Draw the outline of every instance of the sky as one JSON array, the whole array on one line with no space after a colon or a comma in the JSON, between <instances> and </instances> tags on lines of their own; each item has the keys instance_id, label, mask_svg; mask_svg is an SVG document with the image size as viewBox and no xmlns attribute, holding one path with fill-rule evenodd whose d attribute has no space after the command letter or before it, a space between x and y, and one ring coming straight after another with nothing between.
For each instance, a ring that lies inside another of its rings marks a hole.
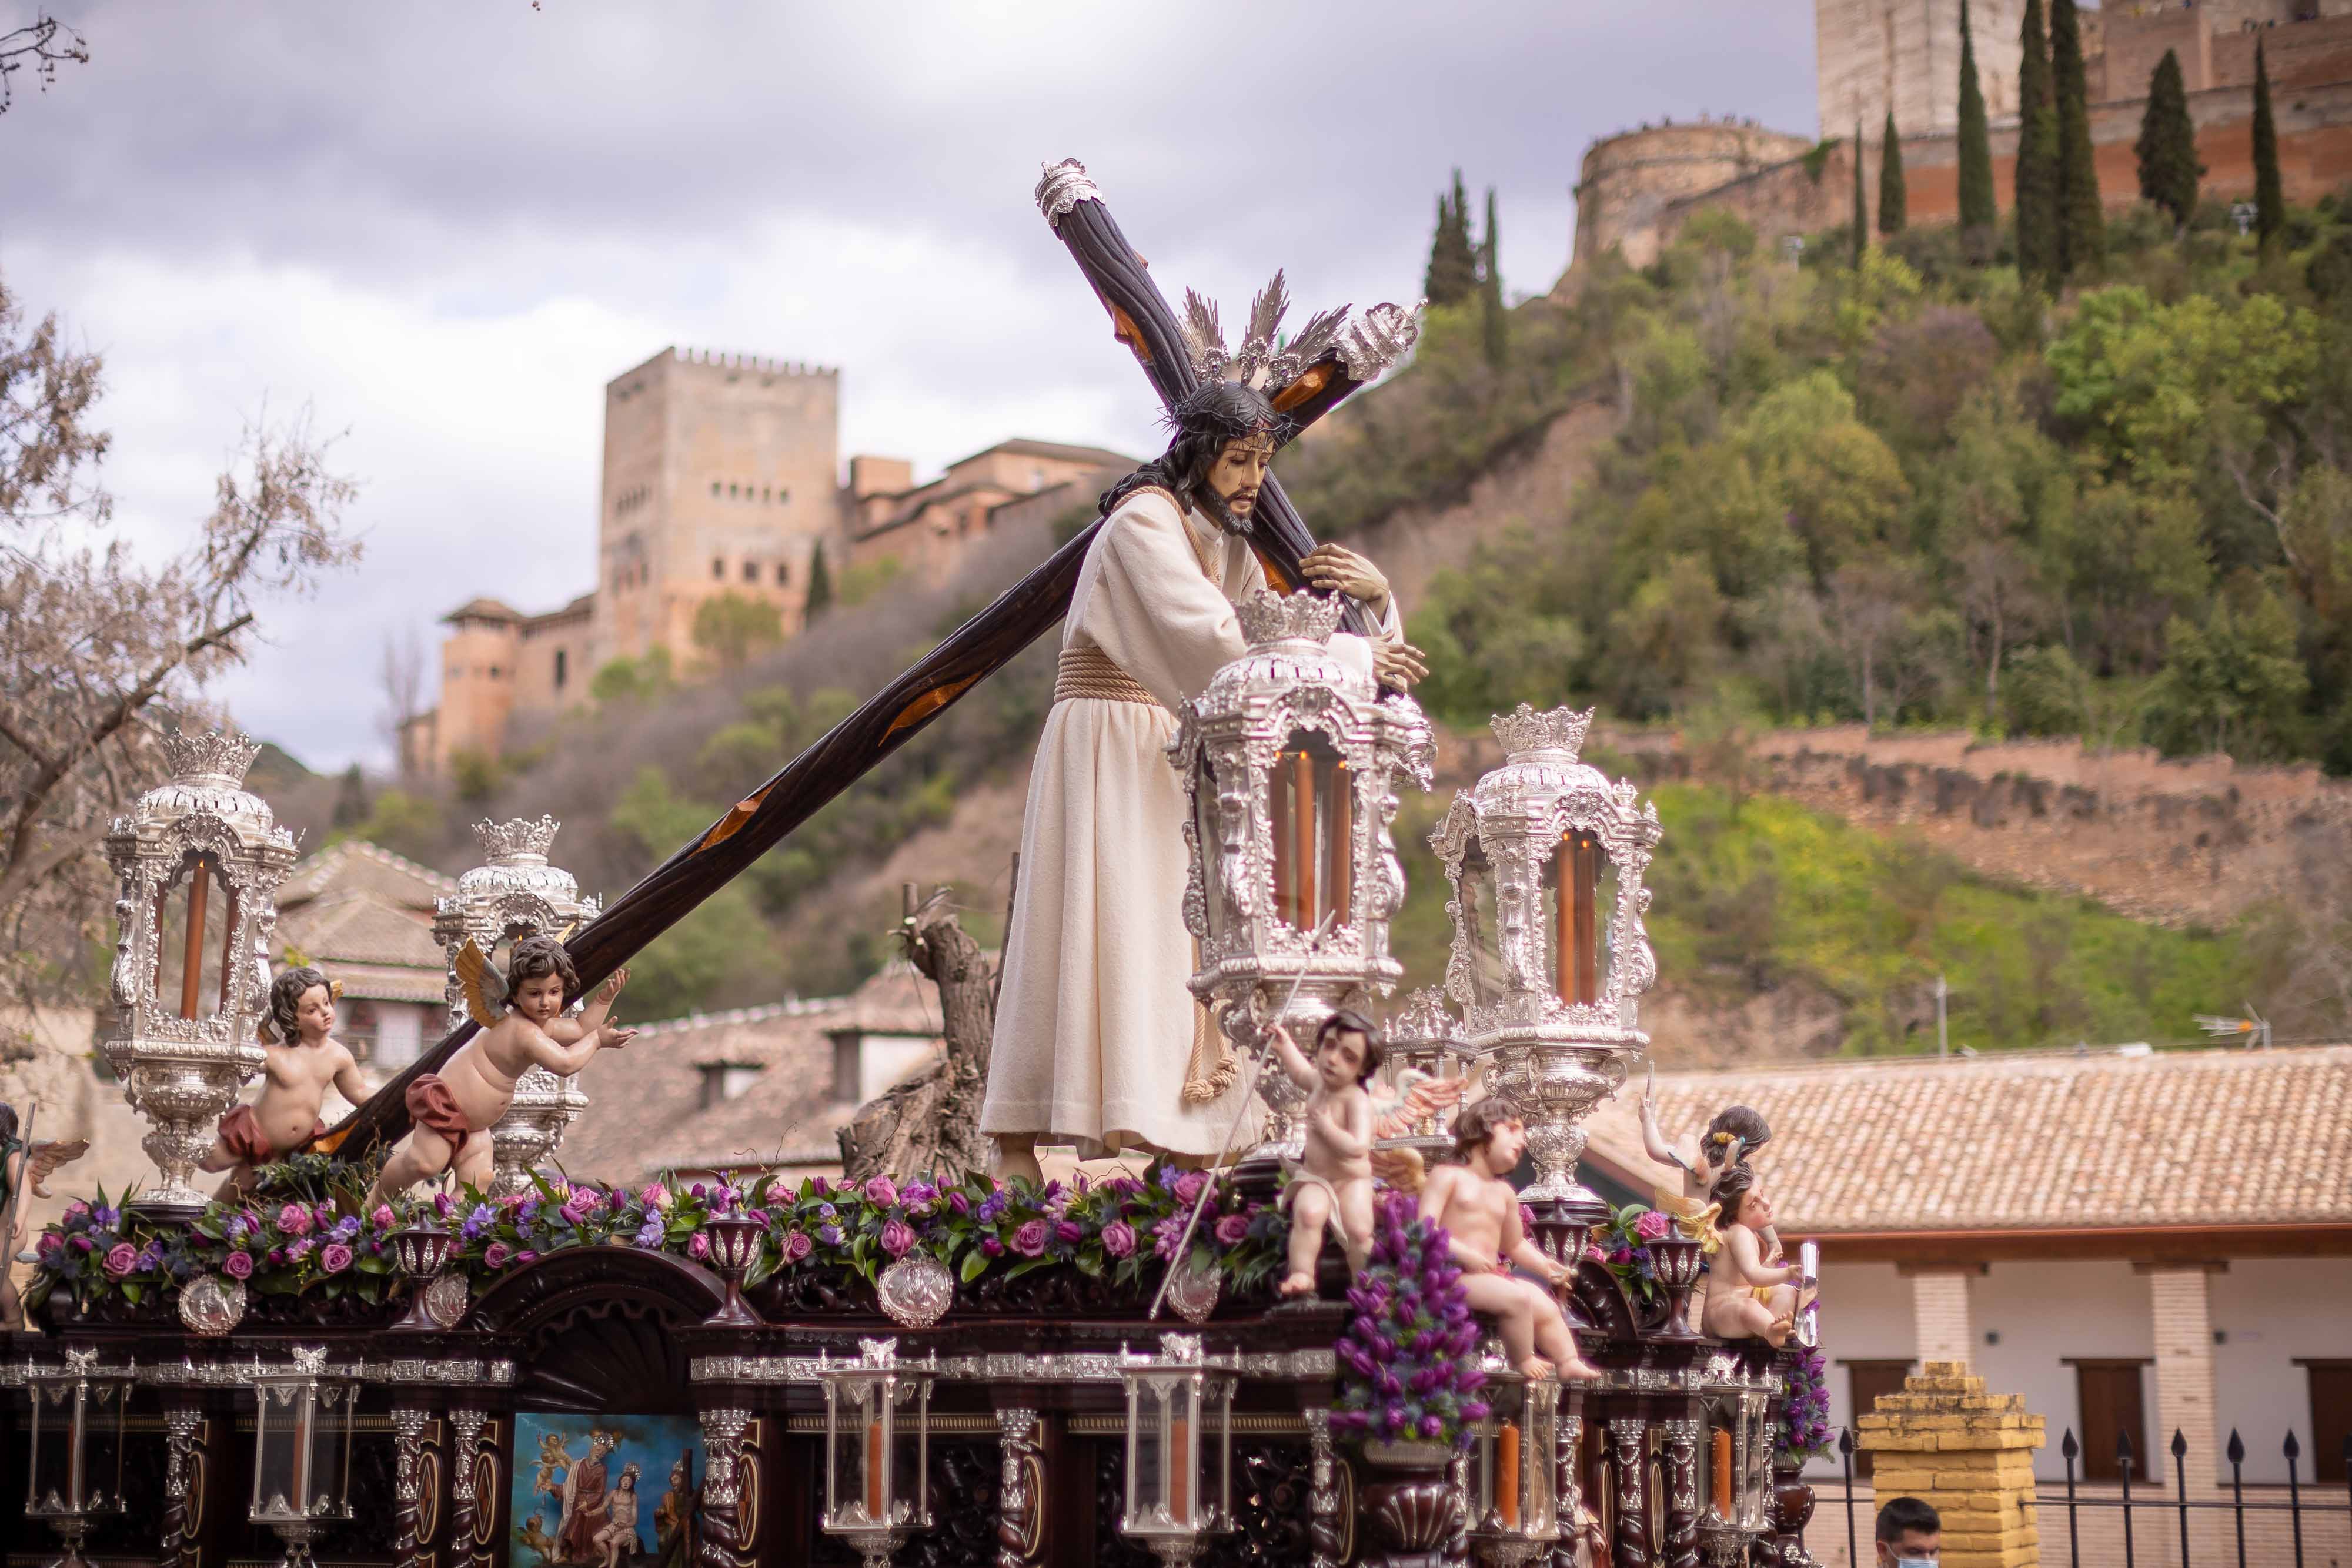
<instances>
[{"instance_id":1,"label":"sky","mask_svg":"<svg viewBox=\"0 0 2352 1568\"><path fill-rule=\"evenodd\" d=\"M438 642L437 616L480 591L535 612L592 587L604 382L671 344L838 366L844 453L911 457L920 476L1010 435L1156 451L1149 391L1030 199L1041 161L1080 157L1165 290L1194 286L1236 316L1276 266L1286 269L1295 310L1417 298L1438 192L1459 166L1476 206L1496 188L1504 281L1515 296L1547 291L1570 256L1577 162L1592 139L1665 116L1741 115L1802 133L1814 122L1812 7L1792 0L1094 4L600 4L486 0L393 6L51 0L91 52L44 92L23 73L0 127L0 276L30 314L58 313L72 340L104 355L116 532L144 553L184 549L247 424L309 413L353 478L365 559L306 599L265 604L266 643L214 689L241 725L318 768L389 762L377 671L388 636ZM0 0L0 33L31 18L22 0Z\"/></svg>"}]
</instances>

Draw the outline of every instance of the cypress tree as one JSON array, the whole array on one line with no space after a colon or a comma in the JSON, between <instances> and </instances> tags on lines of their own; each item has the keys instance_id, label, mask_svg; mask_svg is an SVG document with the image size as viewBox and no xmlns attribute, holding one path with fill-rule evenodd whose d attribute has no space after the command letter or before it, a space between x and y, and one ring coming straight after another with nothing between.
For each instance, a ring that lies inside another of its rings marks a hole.
<instances>
[{"instance_id":1,"label":"cypress tree","mask_svg":"<svg viewBox=\"0 0 2352 1568\"><path fill-rule=\"evenodd\" d=\"M1890 109L1885 118L1882 140L1882 161L1879 183L1877 226L1880 235L1891 235L1902 233L1907 222L1907 197L1899 135Z\"/></svg>"},{"instance_id":2,"label":"cypress tree","mask_svg":"<svg viewBox=\"0 0 2352 1568\"><path fill-rule=\"evenodd\" d=\"M2097 273L2104 262L2104 222L2087 113L2087 85L2075 0L2051 0L2052 78L2056 114L2059 179L2059 259L2063 274Z\"/></svg>"},{"instance_id":3,"label":"cypress tree","mask_svg":"<svg viewBox=\"0 0 2352 1568\"><path fill-rule=\"evenodd\" d=\"M1459 171L1454 172L1451 194L1440 194L1438 219L1423 292L1432 307L1460 305L1469 299L1477 288L1477 257L1470 241L1466 213L1466 198Z\"/></svg>"},{"instance_id":4,"label":"cypress tree","mask_svg":"<svg viewBox=\"0 0 2352 1568\"><path fill-rule=\"evenodd\" d=\"M2268 253L2285 226L2285 210L2274 120L2263 44L2258 35L2253 97L2252 147L2256 183L2255 230L2263 249Z\"/></svg>"},{"instance_id":5,"label":"cypress tree","mask_svg":"<svg viewBox=\"0 0 2352 1568\"><path fill-rule=\"evenodd\" d=\"M826 611L833 600L833 588L824 553L824 542L820 538L814 548L810 565L808 585L804 601L803 623L813 622Z\"/></svg>"},{"instance_id":6,"label":"cypress tree","mask_svg":"<svg viewBox=\"0 0 2352 1568\"><path fill-rule=\"evenodd\" d=\"M2168 48L2152 74L2142 129L2136 146L2140 193L2144 198L2172 214L2178 226L2185 226L2196 206L2200 176L2205 172L2197 156L2194 130L2187 103L2183 73L2176 53Z\"/></svg>"},{"instance_id":7,"label":"cypress tree","mask_svg":"<svg viewBox=\"0 0 2352 1568\"><path fill-rule=\"evenodd\" d=\"M1865 197L1864 165L1864 145L1861 131L1861 123L1857 118L1852 146L1853 169L1853 226L1851 254L1852 265L1858 271L1862 267L1866 249L1869 216Z\"/></svg>"},{"instance_id":8,"label":"cypress tree","mask_svg":"<svg viewBox=\"0 0 2352 1568\"><path fill-rule=\"evenodd\" d=\"M1961 0L1959 21L1961 42L1958 127L1958 221L1963 231L1990 231L1998 222L1989 133L1989 119L1973 52L1968 0Z\"/></svg>"},{"instance_id":9,"label":"cypress tree","mask_svg":"<svg viewBox=\"0 0 2352 1568\"><path fill-rule=\"evenodd\" d=\"M1506 361L1507 350L1507 328L1499 274L1496 192L1490 185L1486 195L1486 218L1482 262L1483 346L1486 361L1492 367L1500 368Z\"/></svg>"},{"instance_id":10,"label":"cypress tree","mask_svg":"<svg viewBox=\"0 0 2352 1568\"><path fill-rule=\"evenodd\" d=\"M2062 276L2056 231L2058 223L2056 133L2042 0L2027 0L2021 31L2021 57L2019 82L2021 126L2015 166L2014 206L2020 273L2054 287Z\"/></svg>"}]
</instances>

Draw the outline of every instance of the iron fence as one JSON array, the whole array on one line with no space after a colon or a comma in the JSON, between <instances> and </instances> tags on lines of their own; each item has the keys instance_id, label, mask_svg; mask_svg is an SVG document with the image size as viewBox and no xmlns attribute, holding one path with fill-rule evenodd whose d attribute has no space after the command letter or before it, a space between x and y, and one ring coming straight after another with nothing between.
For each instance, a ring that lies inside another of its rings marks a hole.
<instances>
[{"instance_id":1,"label":"iron fence","mask_svg":"<svg viewBox=\"0 0 2352 1568\"><path fill-rule=\"evenodd\" d=\"M2150 1562L2195 1568L2201 1563L2215 1568L2234 1562L2236 1568L2265 1568L2283 1562L2263 1538L2262 1522L2283 1517L2294 1568L2305 1568L2306 1522L2341 1518L2352 1525L2352 1435L2345 1438L2334 1479L2345 1487L2344 1501L2312 1496L2312 1489L2330 1486L2319 1472L2319 1456L2314 1455L2311 1480L2302 1479L2303 1443L2290 1428L2281 1444L2286 1469L2285 1500L2247 1499L2243 1468L2248 1449L2234 1427L2224 1448L2231 1476L2224 1495L2192 1495L2188 1481L2189 1444L2177 1428L2168 1446L2173 1472L2171 1490L2149 1488L2144 1478L2135 1494L2136 1457L2128 1431L2117 1431L2115 1453L2119 1491L2114 1497L2084 1492L2079 1466L2085 1452L2069 1427L2058 1446L2064 1466L2063 1498L2041 1496L2037 1504L2043 1561L2056 1566L2052 1516L2062 1506L2065 1514L2066 1568L2118 1562L2126 1568L2137 1568L2142 1545L2134 1518L2156 1514L2178 1539L2179 1559L2167 1551L2150 1552ZM1843 1480L1847 1563L1869 1562L1858 1552L1861 1542L1874 1539L1875 1494L1857 1507L1853 1431L1841 1427L1837 1442ZM2084 1511L2111 1512L2120 1524L2119 1552L2102 1542L2086 1555L2083 1526ZM2228 1516L2229 1540L2191 1531L2191 1515ZM2249 1548L2249 1515L2257 1522L2257 1541Z\"/></svg>"}]
</instances>

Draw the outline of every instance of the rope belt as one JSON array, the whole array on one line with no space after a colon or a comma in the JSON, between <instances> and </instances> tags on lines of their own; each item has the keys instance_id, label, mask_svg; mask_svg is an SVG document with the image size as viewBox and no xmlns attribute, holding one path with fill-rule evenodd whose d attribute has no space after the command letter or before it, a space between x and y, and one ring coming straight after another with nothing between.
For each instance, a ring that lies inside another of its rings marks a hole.
<instances>
[{"instance_id":1,"label":"rope belt","mask_svg":"<svg viewBox=\"0 0 2352 1568\"><path fill-rule=\"evenodd\" d=\"M1055 701L1087 699L1137 703L1158 706L1157 699L1097 647L1087 645L1065 646L1059 653Z\"/></svg>"}]
</instances>

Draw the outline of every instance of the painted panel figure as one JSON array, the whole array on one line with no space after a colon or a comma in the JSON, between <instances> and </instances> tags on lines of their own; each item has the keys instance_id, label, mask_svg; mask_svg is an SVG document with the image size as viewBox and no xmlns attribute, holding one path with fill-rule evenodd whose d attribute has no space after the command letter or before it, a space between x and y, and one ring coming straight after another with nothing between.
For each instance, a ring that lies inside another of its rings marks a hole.
<instances>
[{"instance_id":1,"label":"painted panel figure","mask_svg":"<svg viewBox=\"0 0 2352 1568\"><path fill-rule=\"evenodd\" d=\"M509 1550L512 1568L689 1568L695 1558L694 1522L702 1473L700 1429L690 1417L674 1416L525 1413L518 1416Z\"/></svg>"}]
</instances>

